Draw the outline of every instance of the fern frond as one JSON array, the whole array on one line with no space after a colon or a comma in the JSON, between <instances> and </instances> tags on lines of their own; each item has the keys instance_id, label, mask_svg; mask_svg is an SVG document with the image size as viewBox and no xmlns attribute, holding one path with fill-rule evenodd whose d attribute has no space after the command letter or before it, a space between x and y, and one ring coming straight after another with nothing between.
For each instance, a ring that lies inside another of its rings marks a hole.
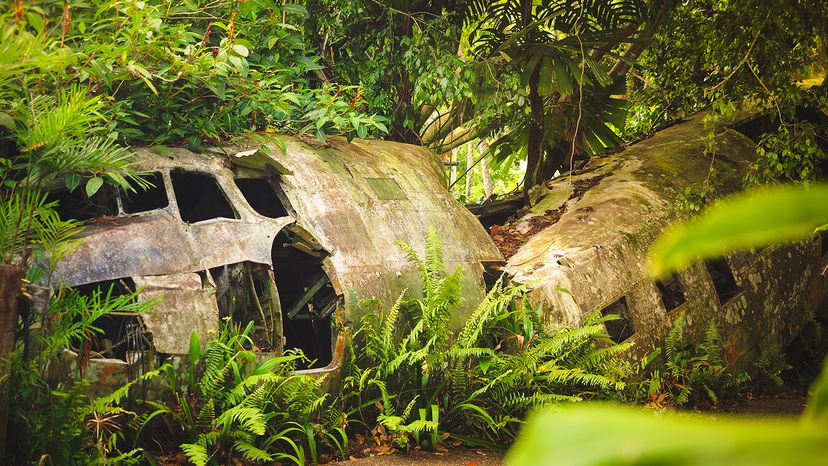
<instances>
[{"instance_id":1,"label":"fern frond","mask_svg":"<svg viewBox=\"0 0 828 466\"><path fill-rule=\"evenodd\" d=\"M122 399L129 396L129 392L134 385L140 382L149 380L154 378L166 370L171 365L165 364L157 369L147 372L123 385L111 393L111 394L94 399L90 407L92 411L97 411L102 412L113 405L118 405Z\"/></svg>"},{"instance_id":2,"label":"fern frond","mask_svg":"<svg viewBox=\"0 0 828 466\"><path fill-rule=\"evenodd\" d=\"M231 361L226 360L226 351L215 340L210 342L208 348L205 352L203 358L206 362L206 366L199 385L201 390L202 395L206 398L212 398L217 396L226 383L231 366Z\"/></svg>"},{"instance_id":3,"label":"fern frond","mask_svg":"<svg viewBox=\"0 0 828 466\"><path fill-rule=\"evenodd\" d=\"M251 407L239 406L235 406L222 413L216 420L216 424L224 426L224 432L229 431L232 424L236 423L246 430L257 435L264 435L266 428L266 421L264 413L259 409Z\"/></svg>"},{"instance_id":4,"label":"fern frond","mask_svg":"<svg viewBox=\"0 0 828 466\"><path fill-rule=\"evenodd\" d=\"M686 322L686 316L684 311L682 310L676 317L665 339L665 354L668 362L675 362L678 356L681 352L685 344L684 329Z\"/></svg>"},{"instance_id":5,"label":"fern frond","mask_svg":"<svg viewBox=\"0 0 828 466\"><path fill-rule=\"evenodd\" d=\"M271 462L275 461L274 457L266 451L261 449L246 441L236 441L234 444L234 448L241 453L244 458L249 461L260 462Z\"/></svg>"},{"instance_id":6,"label":"fern frond","mask_svg":"<svg viewBox=\"0 0 828 466\"><path fill-rule=\"evenodd\" d=\"M442 243L434 227L430 227L427 233L425 247L425 270L430 280L425 284L436 284L445 274L444 257Z\"/></svg>"},{"instance_id":7,"label":"fern frond","mask_svg":"<svg viewBox=\"0 0 828 466\"><path fill-rule=\"evenodd\" d=\"M430 279L426 263L422 260L417 252L407 244L401 241L397 243L402 250L408 261L415 265L420 272L422 281L424 288L428 289L427 285Z\"/></svg>"},{"instance_id":8,"label":"fern frond","mask_svg":"<svg viewBox=\"0 0 828 466\"><path fill-rule=\"evenodd\" d=\"M186 443L180 445L181 450L184 452L188 460L196 466L206 466L209 460L210 455L209 455L205 446L197 444L190 444Z\"/></svg>"},{"instance_id":9,"label":"fern frond","mask_svg":"<svg viewBox=\"0 0 828 466\"><path fill-rule=\"evenodd\" d=\"M199 431L204 432L210 431L212 429L215 418L215 405L213 399L209 399L200 409L196 423L196 427Z\"/></svg>"}]
</instances>

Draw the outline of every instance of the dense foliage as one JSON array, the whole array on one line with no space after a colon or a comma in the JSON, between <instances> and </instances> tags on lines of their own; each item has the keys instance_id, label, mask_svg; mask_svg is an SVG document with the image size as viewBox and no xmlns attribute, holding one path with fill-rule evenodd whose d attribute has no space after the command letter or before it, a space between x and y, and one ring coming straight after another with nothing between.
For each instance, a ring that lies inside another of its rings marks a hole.
<instances>
[{"instance_id":1,"label":"dense foliage","mask_svg":"<svg viewBox=\"0 0 828 466\"><path fill-rule=\"evenodd\" d=\"M351 2L318 0L308 2L310 41L320 52L324 78L332 82L361 84L368 109L390 116L393 139L423 144L445 154L458 146L483 144L489 148L484 155L504 168L492 174L509 180L516 161L526 160L525 189L619 143L622 139L637 137L699 110L713 108L712 120L727 117L744 103L773 116L773 128L760 142L759 158L747 181L756 184L778 179L813 180L824 157L824 130L804 121L803 108L824 109L825 29L828 17L824 2L769 2L758 8L750 1L698 0L689 2L620 0L611 2L546 0ZM472 167L460 159L461 173ZM803 81L818 88L808 91L802 85Z\"/></svg>"},{"instance_id":2,"label":"dense foliage","mask_svg":"<svg viewBox=\"0 0 828 466\"><path fill-rule=\"evenodd\" d=\"M308 12L302 5L267 1L176 2L101 0L86 2L43 1L31 3L19 1L3 14L4 55L13 68L30 66L36 73L11 72L4 83L12 93L5 119L13 118L27 101L68 89L100 98L100 125L124 142L141 143L187 142L191 148L200 149L206 140L219 140L242 132L270 130L304 132L310 130L322 137L328 131L367 135L368 130L384 129L381 118L368 117L357 110L361 103L353 87L315 83L312 72L320 68L311 49L306 48L301 24Z\"/></svg>"},{"instance_id":3,"label":"dense foliage","mask_svg":"<svg viewBox=\"0 0 828 466\"><path fill-rule=\"evenodd\" d=\"M501 445L514 439L527 412L536 407L612 396L626 387L616 359L631 345L611 343L602 322L614 317L592 316L580 327L547 332L540 323L538 312L523 298L524 288L505 289L499 282L458 331L452 331L448 321L461 300L460 271L446 274L440 241L433 230L429 233L425 259L401 245L419 266L423 282L422 299L400 299L392 309L381 310L374 301L363 301L367 313L355 338L340 391L331 390L323 378L294 372L303 357L298 351L275 356L257 353L251 335L253 321L243 327L226 325L214 339L203 343L194 332L190 340L189 354L140 377L112 395L100 398L90 397L83 377L70 383L84 366L84 347L103 332L96 325L100 317L114 311L145 312L156 302L135 302L135 295L114 296L111 292L84 296L75 291L62 291L49 308L55 313L37 324L50 330L37 340L35 355L26 357L27 345L13 354L16 409L14 415L18 441L10 457L22 463L45 457L62 464L114 464L137 463L153 457L183 455L195 465L219 464L239 457L256 464L278 461L300 465L326 458L417 447L438 448L449 437L474 445ZM358 437L373 439L369 444L351 444ZM66 357L68 350L79 356L79 362ZM121 403L132 389L130 404Z\"/></svg>"}]
</instances>

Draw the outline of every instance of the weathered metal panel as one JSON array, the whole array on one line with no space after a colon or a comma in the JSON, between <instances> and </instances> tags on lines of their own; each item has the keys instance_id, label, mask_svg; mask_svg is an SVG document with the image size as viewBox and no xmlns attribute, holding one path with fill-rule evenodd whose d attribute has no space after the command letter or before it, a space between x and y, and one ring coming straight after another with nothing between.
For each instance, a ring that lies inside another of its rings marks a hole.
<instances>
[{"instance_id":1,"label":"weathered metal panel","mask_svg":"<svg viewBox=\"0 0 828 466\"><path fill-rule=\"evenodd\" d=\"M343 291L352 290L362 297L377 297L390 305L403 289L418 290L420 285L414 266L407 259L398 245L400 240L423 253L427 229L434 227L443 241L448 269L461 267L465 274L463 289L466 300L455 321L460 323L485 293L480 262L501 262L502 257L485 230L473 215L447 193L443 174L433 154L421 147L373 140L359 140L349 143L340 138L331 138L326 145L312 145L296 140L287 140L288 155L277 160L293 174L282 178L282 185L297 214L297 224L314 234L324 248L331 253L331 264ZM368 179L392 179L404 196L375 192ZM270 152L279 153L274 144Z\"/></svg>"},{"instance_id":2,"label":"weathered metal panel","mask_svg":"<svg viewBox=\"0 0 828 466\"><path fill-rule=\"evenodd\" d=\"M210 285L203 286L200 275L193 273L177 274L157 276L133 277L136 286L142 289L139 298L145 300L160 298L161 302L142 317L147 330L152 336L153 346L157 352L169 354L184 354L188 352L190 336L194 331L203 342L218 335L219 318L214 288Z\"/></svg>"},{"instance_id":3,"label":"weathered metal panel","mask_svg":"<svg viewBox=\"0 0 828 466\"><path fill-rule=\"evenodd\" d=\"M294 221L289 217L256 221L215 219L189 225L182 222L166 209L147 215L117 218L88 226L83 235L84 241L67 257L58 264L53 277L53 283L74 286L129 276L162 275L203 270L234 262L249 261L266 264L271 264L270 248L277 233L285 226Z\"/></svg>"}]
</instances>

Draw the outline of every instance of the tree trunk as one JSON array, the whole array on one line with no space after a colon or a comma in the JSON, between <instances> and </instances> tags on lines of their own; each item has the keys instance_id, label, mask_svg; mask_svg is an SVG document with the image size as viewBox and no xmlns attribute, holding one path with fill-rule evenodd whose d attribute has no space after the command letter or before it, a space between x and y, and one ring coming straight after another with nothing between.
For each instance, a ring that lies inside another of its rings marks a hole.
<instances>
[{"instance_id":1,"label":"tree trunk","mask_svg":"<svg viewBox=\"0 0 828 466\"><path fill-rule=\"evenodd\" d=\"M399 73L392 73L392 78L397 86L397 97L396 101L397 109L394 113L394 121L389 135L392 140L412 144L422 144L419 135L413 128L418 116L414 110L412 101L414 90L414 85L404 66L399 66ZM403 38L411 38L413 34L413 15L402 12L397 14L396 29L394 36L394 51L401 56L406 53L406 48L403 44Z\"/></svg>"},{"instance_id":2,"label":"tree trunk","mask_svg":"<svg viewBox=\"0 0 828 466\"><path fill-rule=\"evenodd\" d=\"M0 458L4 458L6 451L7 426L10 403L8 378L10 369L6 358L14 347L18 322L18 296L20 291L21 281L25 274L25 269L21 267L7 264L0 264L0 364L2 368L0 375L4 381L0 387Z\"/></svg>"},{"instance_id":3,"label":"tree trunk","mask_svg":"<svg viewBox=\"0 0 828 466\"><path fill-rule=\"evenodd\" d=\"M473 167L474 162L473 153L473 144L469 143L468 146L466 162L466 167L467 172L465 182L465 192L466 202L468 202L471 195L471 191L473 172L474 172Z\"/></svg>"},{"instance_id":4,"label":"tree trunk","mask_svg":"<svg viewBox=\"0 0 828 466\"><path fill-rule=\"evenodd\" d=\"M488 199L493 195L492 188L491 176L490 174L488 157L482 158L482 167L481 169L482 173L484 190L485 198ZM483 140L479 146L481 155L485 153L489 145L487 141Z\"/></svg>"},{"instance_id":5,"label":"tree trunk","mask_svg":"<svg viewBox=\"0 0 828 466\"><path fill-rule=\"evenodd\" d=\"M458 156L459 148L456 147L451 150L450 163L451 163L450 168L450 186L452 186L456 183L458 174L457 164L458 162Z\"/></svg>"},{"instance_id":6,"label":"tree trunk","mask_svg":"<svg viewBox=\"0 0 828 466\"><path fill-rule=\"evenodd\" d=\"M543 146L544 118L543 99L538 92L539 73L537 68L530 78L529 83L530 120L528 132L527 155L527 162L523 188L524 195L528 195L528 190L539 182L541 167L543 160Z\"/></svg>"},{"instance_id":7,"label":"tree trunk","mask_svg":"<svg viewBox=\"0 0 828 466\"><path fill-rule=\"evenodd\" d=\"M527 154L527 163L523 186L524 197L528 197L528 190L538 183L543 156L544 116L544 104L543 99L538 90L540 75L537 67L531 75L529 81L529 91L530 119L528 131ZM521 0L522 14L522 26L527 27L531 22L532 18L533 0ZM531 31L527 31L525 42L531 42L535 39Z\"/></svg>"}]
</instances>

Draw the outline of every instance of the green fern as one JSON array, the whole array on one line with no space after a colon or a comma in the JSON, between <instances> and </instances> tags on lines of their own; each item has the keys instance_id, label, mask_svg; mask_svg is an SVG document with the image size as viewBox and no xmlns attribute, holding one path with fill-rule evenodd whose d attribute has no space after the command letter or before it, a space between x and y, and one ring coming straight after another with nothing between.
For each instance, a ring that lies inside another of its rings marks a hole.
<instances>
[{"instance_id":1,"label":"green fern","mask_svg":"<svg viewBox=\"0 0 828 466\"><path fill-rule=\"evenodd\" d=\"M545 404L576 401L623 389L624 383L609 374L614 362L630 345L615 345L609 340L601 315L587 315L583 326L546 333L540 324L539 311L525 300L526 287L505 288L502 277L469 317L458 333L453 333L449 324L452 312L461 301L461 272L446 275L442 247L436 234L431 229L426 239L425 257L421 258L411 247L400 245L409 260L419 267L423 283L422 297L397 302L388 313L377 308L365 314L358 334L367 344L355 350L355 361L346 380L346 387L361 393L345 395L347 399L364 400L364 392L373 393L366 397L380 401L381 410L376 414L378 421L397 434L399 443L408 442L402 436L409 435L418 443L435 446L441 429L466 432L495 439L514 438L521 419L533 407ZM416 406L421 418L408 422L409 414ZM354 411L362 413L367 403L362 402ZM429 440L419 436L424 432L430 432Z\"/></svg>"},{"instance_id":2,"label":"green fern","mask_svg":"<svg viewBox=\"0 0 828 466\"><path fill-rule=\"evenodd\" d=\"M710 322L701 341L697 343L692 342L685 333L687 319L683 310L675 319L664 341L663 361L665 372L653 371L645 382L647 396L652 400L658 400L658 404L681 406L689 403L695 405L704 403L717 404L721 394L729 394L740 391L750 378L746 373L732 374L728 369L723 356L721 335L714 320ZM658 357L659 353L654 353L653 358Z\"/></svg>"},{"instance_id":3,"label":"green fern","mask_svg":"<svg viewBox=\"0 0 828 466\"><path fill-rule=\"evenodd\" d=\"M780 387L784 386L784 381L781 376L783 372L793 367L787 362L787 357L778 343L773 343L763 348L760 354L754 364L760 371L765 378L772 382L775 386Z\"/></svg>"},{"instance_id":4,"label":"green fern","mask_svg":"<svg viewBox=\"0 0 828 466\"><path fill-rule=\"evenodd\" d=\"M216 418L215 424L222 426L225 432L230 432L234 424L238 426L246 431L256 435L264 435L266 428L266 423L265 414L259 408L240 406L235 406L226 410Z\"/></svg>"},{"instance_id":5,"label":"green fern","mask_svg":"<svg viewBox=\"0 0 828 466\"><path fill-rule=\"evenodd\" d=\"M256 462L271 462L275 461L275 457L265 450L261 449L246 441L236 441L234 444L234 448L241 453L246 460Z\"/></svg>"},{"instance_id":6,"label":"green fern","mask_svg":"<svg viewBox=\"0 0 828 466\"><path fill-rule=\"evenodd\" d=\"M204 445L196 444L189 444L185 443L180 445L180 447L187 457L188 460L196 466L206 466L210 458L206 448Z\"/></svg>"}]
</instances>

